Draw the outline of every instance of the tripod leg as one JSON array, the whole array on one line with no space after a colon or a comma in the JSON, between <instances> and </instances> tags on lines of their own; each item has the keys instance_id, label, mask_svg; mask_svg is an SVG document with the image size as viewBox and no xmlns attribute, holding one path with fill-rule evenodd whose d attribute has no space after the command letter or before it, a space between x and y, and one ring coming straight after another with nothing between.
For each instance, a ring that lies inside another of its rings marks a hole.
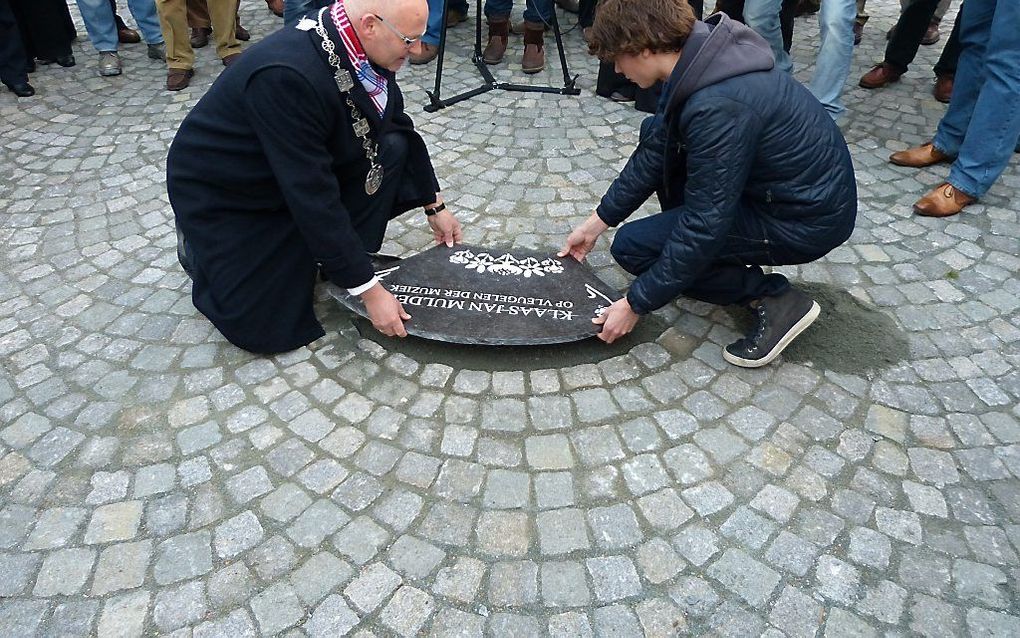
<instances>
[{"instance_id":1,"label":"tripod leg","mask_svg":"<svg viewBox=\"0 0 1020 638\"><path fill-rule=\"evenodd\" d=\"M564 80L564 93L570 93L576 90L575 85L576 78L572 79L570 77L560 29L555 11L553 11L552 18L552 25L556 42Z\"/></svg>"},{"instance_id":2,"label":"tripod leg","mask_svg":"<svg viewBox=\"0 0 1020 638\"><path fill-rule=\"evenodd\" d=\"M437 101L441 102L440 94L441 90L441 80L442 76L445 47L447 35L447 22L449 7L449 0L444 0L441 27L435 82L434 92L431 96L434 102Z\"/></svg>"}]
</instances>

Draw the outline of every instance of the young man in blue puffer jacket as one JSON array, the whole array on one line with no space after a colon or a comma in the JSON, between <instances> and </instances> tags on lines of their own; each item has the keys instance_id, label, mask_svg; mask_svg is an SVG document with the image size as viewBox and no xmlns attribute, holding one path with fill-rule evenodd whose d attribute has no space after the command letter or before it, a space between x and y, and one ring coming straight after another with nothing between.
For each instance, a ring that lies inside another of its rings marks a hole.
<instances>
[{"instance_id":1,"label":"young man in blue puffer jacket","mask_svg":"<svg viewBox=\"0 0 1020 638\"><path fill-rule=\"evenodd\" d=\"M571 232L561 253L582 260L605 229L620 224L654 193L659 197L663 212L621 226L610 250L621 266L636 276L626 296L593 321L603 326L599 337L608 343L631 331L639 318L682 295L716 304L745 304L758 318L750 334L723 349L723 358L740 367L759 367L770 362L819 315L820 306L777 273L765 274L761 265L801 264L816 260L847 240L854 227L858 203L853 168L845 140L821 104L790 75L776 69L768 44L750 29L718 13L703 22L695 20L686 0L605 0L599 8L590 38L590 51L644 88L660 80L667 82L656 115L643 122L640 143L589 219Z\"/></svg>"}]
</instances>

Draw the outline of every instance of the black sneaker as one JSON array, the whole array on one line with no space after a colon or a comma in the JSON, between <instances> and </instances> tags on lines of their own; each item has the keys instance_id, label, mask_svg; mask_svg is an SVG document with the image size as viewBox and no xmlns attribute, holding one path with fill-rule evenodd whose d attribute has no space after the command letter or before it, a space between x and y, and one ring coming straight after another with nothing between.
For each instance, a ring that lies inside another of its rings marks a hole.
<instances>
[{"instance_id":1,"label":"black sneaker","mask_svg":"<svg viewBox=\"0 0 1020 638\"><path fill-rule=\"evenodd\" d=\"M771 362L800 334L817 318L820 312L820 306L809 297L791 286L787 291L778 296L762 298L753 310L757 316L757 325L747 336L727 346L723 352L723 357L727 362L740 367L755 368L763 366Z\"/></svg>"}]
</instances>

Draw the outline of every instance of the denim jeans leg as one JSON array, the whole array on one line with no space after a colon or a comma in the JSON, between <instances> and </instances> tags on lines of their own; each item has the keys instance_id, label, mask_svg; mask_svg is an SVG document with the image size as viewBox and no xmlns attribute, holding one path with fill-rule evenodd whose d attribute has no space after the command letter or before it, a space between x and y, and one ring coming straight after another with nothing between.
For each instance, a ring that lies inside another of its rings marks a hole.
<instances>
[{"instance_id":1,"label":"denim jeans leg","mask_svg":"<svg viewBox=\"0 0 1020 638\"><path fill-rule=\"evenodd\" d=\"M97 52L118 51L117 30L113 12L110 7L108 0L76 0L90 39Z\"/></svg>"},{"instance_id":2,"label":"denim jeans leg","mask_svg":"<svg viewBox=\"0 0 1020 638\"><path fill-rule=\"evenodd\" d=\"M819 15L820 36L821 42L814 73L808 88L823 105L834 120L845 110L840 97L850 69L853 52L853 26L856 13L855 0L822 0Z\"/></svg>"},{"instance_id":3,"label":"denim jeans leg","mask_svg":"<svg viewBox=\"0 0 1020 638\"><path fill-rule=\"evenodd\" d=\"M792 72L792 63L789 56L783 48L780 21L781 0L746 0L744 4L744 16L746 24L765 39L769 44L775 58L776 68L788 72Z\"/></svg>"},{"instance_id":4,"label":"denim jeans leg","mask_svg":"<svg viewBox=\"0 0 1020 638\"><path fill-rule=\"evenodd\" d=\"M527 21L532 22L543 22L551 24L553 17L553 13L552 0L526 0L526 5L523 18Z\"/></svg>"},{"instance_id":5,"label":"denim jeans leg","mask_svg":"<svg viewBox=\"0 0 1020 638\"><path fill-rule=\"evenodd\" d=\"M483 11L486 17L491 18L508 17L513 7L513 0L486 0L484 4Z\"/></svg>"},{"instance_id":6,"label":"denim jeans leg","mask_svg":"<svg viewBox=\"0 0 1020 638\"><path fill-rule=\"evenodd\" d=\"M426 32L421 38L423 43L433 46L438 46L440 40L442 29L442 22L445 0L428 0L428 18Z\"/></svg>"},{"instance_id":7,"label":"denim jeans leg","mask_svg":"<svg viewBox=\"0 0 1020 638\"><path fill-rule=\"evenodd\" d=\"M991 4L994 12L987 38L983 80L958 156L950 170L949 182L967 194L977 197L983 196L999 177L1010 160L1020 133L1020 41L1017 37L1017 26L1020 22L1020 4L1014 0L967 0L967 4ZM958 97L954 90L953 100Z\"/></svg>"},{"instance_id":8,"label":"denim jeans leg","mask_svg":"<svg viewBox=\"0 0 1020 638\"><path fill-rule=\"evenodd\" d=\"M148 44L162 44L164 41L157 14L155 3L151 0L128 0L128 7L138 26L142 33L144 41Z\"/></svg>"},{"instance_id":9,"label":"denim jeans leg","mask_svg":"<svg viewBox=\"0 0 1020 638\"><path fill-rule=\"evenodd\" d=\"M936 148L952 157L957 155L970 125L974 111L985 77L985 54L993 18L996 10L996 0L969 0L962 5L960 37L961 52L951 102L939 124L933 141Z\"/></svg>"}]
</instances>

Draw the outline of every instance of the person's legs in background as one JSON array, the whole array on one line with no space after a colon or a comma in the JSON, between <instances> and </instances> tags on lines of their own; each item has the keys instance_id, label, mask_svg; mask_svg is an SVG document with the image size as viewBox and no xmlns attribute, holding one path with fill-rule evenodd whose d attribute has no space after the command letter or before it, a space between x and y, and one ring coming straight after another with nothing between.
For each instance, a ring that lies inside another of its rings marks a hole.
<instances>
[{"instance_id":1,"label":"person's legs in background","mask_svg":"<svg viewBox=\"0 0 1020 638\"><path fill-rule=\"evenodd\" d=\"M120 75L122 71L122 64L117 53L118 43L116 24L113 11L110 6L108 0L76 0L91 42L99 54L99 75L104 76L113 76Z\"/></svg>"},{"instance_id":2,"label":"person's legs in background","mask_svg":"<svg viewBox=\"0 0 1020 638\"><path fill-rule=\"evenodd\" d=\"M1020 21L1020 4L1012 0L967 0L961 34L960 80L952 95L952 100L936 135L936 147L944 149L943 144L951 144L965 120L966 126L956 160L951 167L948 182L968 195L979 198L987 192L1005 169L1020 136L1020 43L1016 29ZM983 65L978 66L971 60L980 48L974 45L975 40L982 37L987 41L983 53ZM976 99L972 83L978 85ZM976 66L977 74L967 77Z\"/></svg>"},{"instance_id":3,"label":"person's legs in background","mask_svg":"<svg viewBox=\"0 0 1020 638\"><path fill-rule=\"evenodd\" d=\"M409 55L410 64L425 64L432 61L438 54L438 49L443 26L443 16L445 0L428 0L429 14L426 32L422 37L421 53L417 54L413 53ZM468 12L468 5L467 0L450 0L449 5L446 27L450 28L465 20Z\"/></svg>"},{"instance_id":4,"label":"person's legs in background","mask_svg":"<svg viewBox=\"0 0 1020 638\"><path fill-rule=\"evenodd\" d=\"M194 52L190 44L190 37L187 22L187 12L185 0L156 0L159 22L166 45L166 60L168 71L166 86L167 90L174 91L182 90L188 86L193 75L194 57Z\"/></svg>"},{"instance_id":5,"label":"person's legs in background","mask_svg":"<svg viewBox=\"0 0 1020 638\"><path fill-rule=\"evenodd\" d=\"M854 24L854 46L860 44L863 36L863 29L870 16L866 12L866 4L867 0L856 0L856 7L857 13Z\"/></svg>"},{"instance_id":6,"label":"person's legs in background","mask_svg":"<svg viewBox=\"0 0 1020 638\"><path fill-rule=\"evenodd\" d=\"M36 92L29 82L26 63L27 55L24 49L15 17L8 0L0 0L0 81L19 97L31 97Z\"/></svg>"},{"instance_id":7,"label":"person's legs in background","mask_svg":"<svg viewBox=\"0 0 1020 638\"><path fill-rule=\"evenodd\" d=\"M155 3L150 0L127 0L128 7L136 23L141 31L143 39L147 45L147 56L151 59L157 60L161 62L165 61L166 51L164 40L157 13Z\"/></svg>"},{"instance_id":8,"label":"person's legs in background","mask_svg":"<svg viewBox=\"0 0 1020 638\"><path fill-rule=\"evenodd\" d=\"M129 44L139 43L142 40L140 34L136 31L129 28L117 12L116 0L109 0L110 7L114 14L114 18L117 26L118 39L120 43Z\"/></svg>"},{"instance_id":9,"label":"person's legs in background","mask_svg":"<svg viewBox=\"0 0 1020 638\"><path fill-rule=\"evenodd\" d=\"M853 54L853 26L856 13L856 6L854 0L823 0L819 11L820 45L814 73L808 87L835 120L845 109L840 98L850 67Z\"/></svg>"},{"instance_id":10,"label":"person's legs in background","mask_svg":"<svg viewBox=\"0 0 1020 638\"><path fill-rule=\"evenodd\" d=\"M71 67L76 64L71 47L71 38L64 26L65 16L69 14L68 8L64 0L10 0L10 6L18 26L22 44L30 67L36 57L44 65L55 63L63 67Z\"/></svg>"},{"instance_id":11,"label":"person's legs in background","mask_svg":"<svg viewBox=\"0 0 1020 638\"><path fill-rule=\"evenodd\" d=\"M949 103L951 96L960 53L960 22L963 11L959 11L956 16L952 30L944 46L940 56L933 68L936 79L933 89L933 95L939 102Z\"/></svg>"},{"instance_id":12,"label":"person's legs in background","mask_svg":"<svg viewBox=\"0 0 1020 638\"><path fill-rule=\"evenodd\" d=\"M920 46L920 42L935 11L939 0L912 0L901 13L892 31L892 36L886 48L883 61L875 66L860 79L859 84L862 88L877 89L899 80L915 57Z\"/></svg>"},{"instance_id":13,"label":"person's legs in background","mask_svg":"<svg viewBox=\"0 0 1020 638\"><path fill-rule=\"evenodd\" d=\"M552 0L527 0L524 15L524 42L525 46L522 61L522 70L526 73L536 73L544 69L545 63L544 40L544 34L547 27L555 19Z\"/></svg>"},{"instance_id":14,"label":"person's legs in background","mask_svg":"<svg viewBox=\"0 0 1020 638\"><path fill-rule=\"evenodd\" d=\"M769 43L776 61L776 68L788 72L792 72L792 63L788 54L783 47L780 19L781 0L745 0L743 12L746 24L760 35Z\"/></svg>"}]
</instances>

